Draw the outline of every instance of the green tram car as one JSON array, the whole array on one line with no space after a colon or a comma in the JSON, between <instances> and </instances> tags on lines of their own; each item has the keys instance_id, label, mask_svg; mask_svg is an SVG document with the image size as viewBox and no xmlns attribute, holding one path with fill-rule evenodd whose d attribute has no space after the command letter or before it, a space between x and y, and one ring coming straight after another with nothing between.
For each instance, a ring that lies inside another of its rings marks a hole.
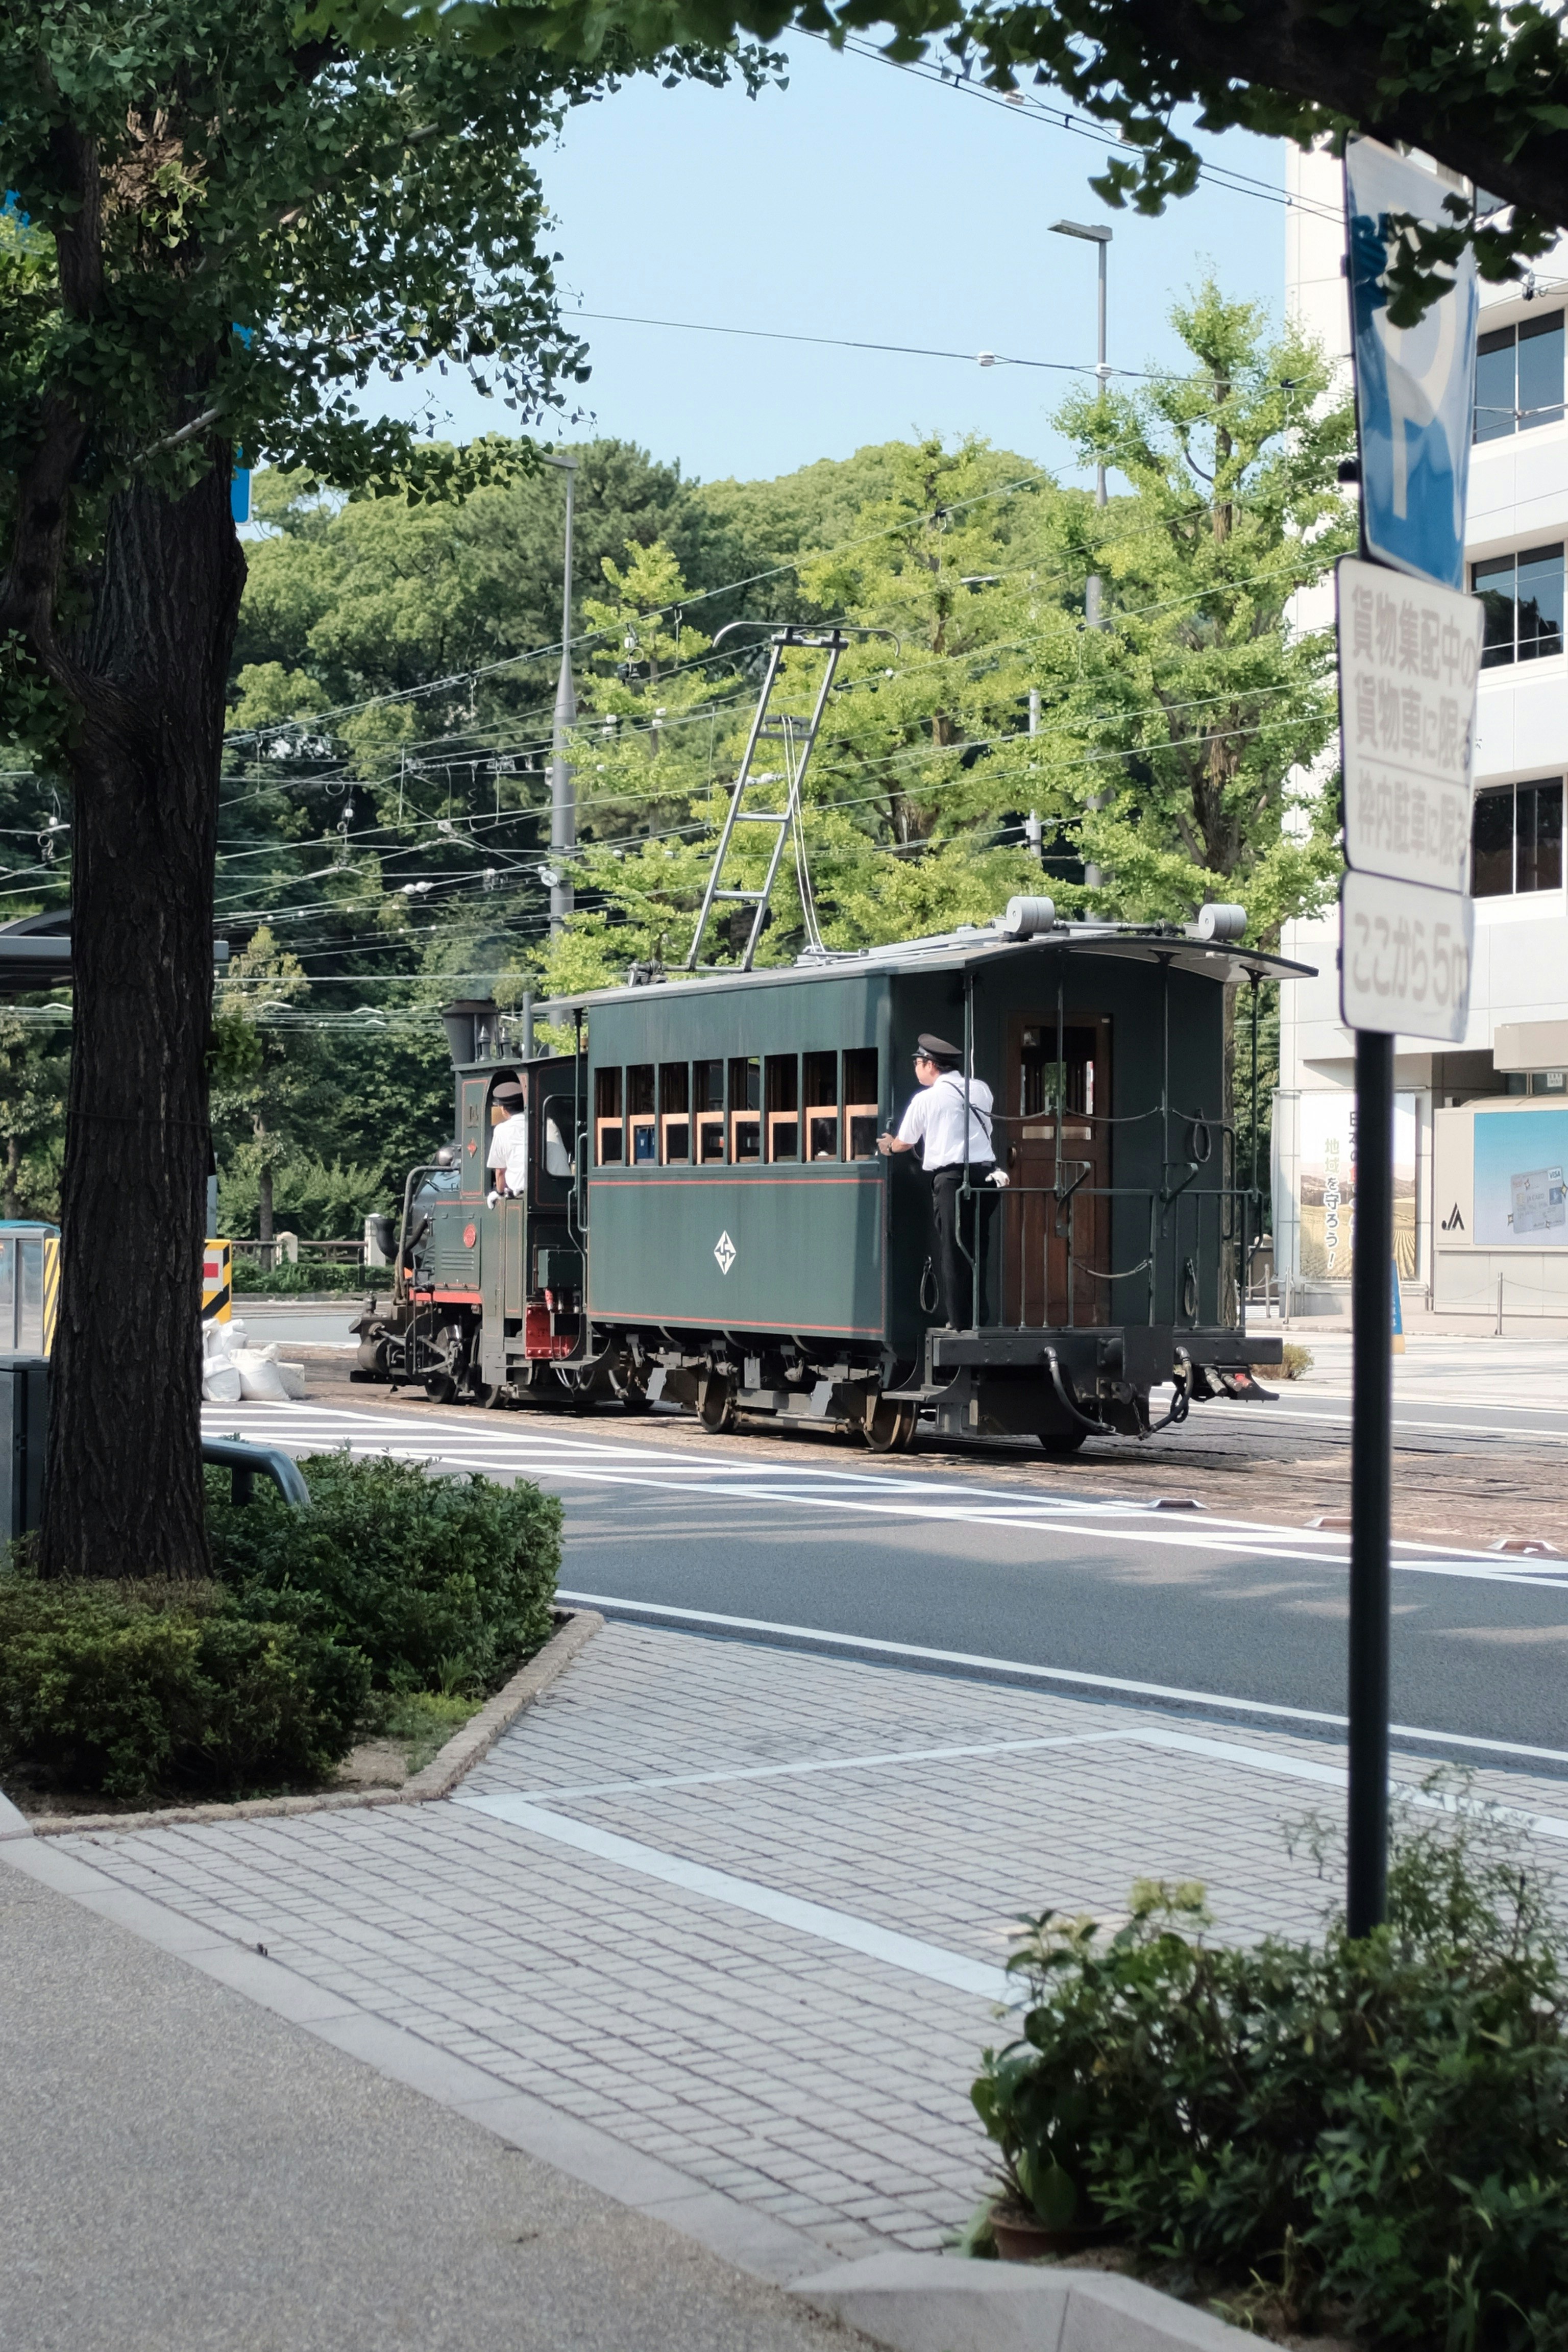
<instances>
[{"instance_id":1,"label":"green tram car","mask_svg":"<svg viewBox=\"0 0 1568 2352\"><path fill-rule=\"evenodd\" d=\"M1021 1434L1068 1451L1094 1433L1142 1436L1213 1396L1260 1394L1249 1368L1280 1361L1280 1339L1245 1331L1246 1273L1259 1236L1262 1195L1222 1118L1228 992L1236 988L1237 1087L1257 1087L1257 983L1302 968L1240 944L1241 910L1210 907L1187 929L1057 921L1048 899L1024 900L997 923L860 953L816 955L784 969L721 970L603 990L542 1009L574 1026L575 1055L510 1053L493 1005L452 1006L457 1141L408 1178L389 1308L363 1317L357 1378L423 1384L434 1397L500 1404L677 1402L721 1431L740 1412L837 1422L880 1452L906 1447L923 1414L942 1436ZM994 1096L994 1150L1007 1186L977 1185L965 1224L972 1306L963 1328L937 1327L930 1186L914 1154L878 1155L913 1089L913 1045L922 1031L951 1038ZM486 1163L496 1086L522 1081L531 1133L527 1192L492 1202ZM1152 1423L1151 1391L1169 1381L1173 1401Z\"/></svg>"}]
</instances>

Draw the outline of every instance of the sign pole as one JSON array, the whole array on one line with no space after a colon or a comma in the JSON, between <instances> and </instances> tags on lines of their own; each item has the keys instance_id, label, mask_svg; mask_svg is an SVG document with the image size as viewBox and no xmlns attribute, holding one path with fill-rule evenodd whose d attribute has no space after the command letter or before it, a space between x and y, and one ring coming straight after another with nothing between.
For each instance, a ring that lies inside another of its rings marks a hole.
<instances>
[{"instance_id":1,"label":"sign pole","mask_svg":"<svg viewBox=\"0 0 1568 2352\"><path fill-rule=\"evenodd\" d=\"M1341 1015L1355 1038L1356 1131L1352 1288L1352 1432L1349 1640L1348 1934L1364 1938L1386 1917L1391 1623L1394 1054L1396 1034L1463 1043L1468 1018L1474 915L1468 887L1480 605L1465 589L1465 519L1473 410L1479 299L1476 253L1467 247L1420 321L1393 325L1390 269L1409 220L1440 223L1450 199L1436 173L1371 139L1345 142L1347 254L1356 409L1362 555L1337 567L1345 868L1341 895Z\"/></svg>"},{"instance_id":2,"label":"sign pole","mask_svg":"<svg viewBox=\"0 0 1568 2352\"><path fill-rule=\"evenodd\" d=\"M1384 1919L1386 1896L1391 1602L1390 1568L1392 1368L1394 1036L1361 1029L1355 1039L1356 1132L1352 1284L1352 1424L1349 1653L1349 1756L1347 1926L1352 1937L1363 1937Z\"/></svg>"}]
</instances>

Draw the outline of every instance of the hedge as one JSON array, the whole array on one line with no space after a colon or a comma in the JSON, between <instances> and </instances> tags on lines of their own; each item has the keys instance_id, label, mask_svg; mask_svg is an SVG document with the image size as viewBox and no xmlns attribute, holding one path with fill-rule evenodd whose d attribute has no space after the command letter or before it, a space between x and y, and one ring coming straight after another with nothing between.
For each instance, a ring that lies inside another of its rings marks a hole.
<instances>
[{"instance_id":1,"label":"hedge","mask_svg":"<svg viewBox=\"0 0 1568 2352\"><path fill-rule=\"evenodd\" d=\"M367 1657L376 1690L397 1693L423 1689L479 1694L492 1688L549 1638L560 1559L561 1505L526 1483L505 1487L480 1476L430 1475L421 1465L384 1458L356 1459L345 1452L310 1456L300 1464L312 1496L309 1511L293 1511L258 1480L257 1500L237 1508L227 1500L227 1474L208 1473L208 1521L215 1572L252 1616L283 1620L352 1643Z\"/></svg>"},{"instance_id":2,"label":"hedge","mask_svg":"<svg viewBox=\"0 0 1568 2352\"><path fill-rule=\"evenodd\" d=\"M0 1758L49 1786L123 1800L148 1800L163 1793L236 1798L325 1777L352 1747L371 1688L369 1664L355 1649L301 1624L256 1622L237 1611L230 1596L215 1585L47 1582L10 1570L0 1576Z\"/></svg>"},{"instance_id":3,"label":"hedge","mask_svg":"<svg viewBox=\"0 0 1568 2352\"><path fill-rule=\"evenodd\" d=\"M428 1476L420 1465L332 1454L305 1460L311 1506L290 1509L267 1486L244 1507L228 1500L228 1473L207 1473L207 1519L216 1580L209 1583L44 1582L18 1564L0 1570L0 1766L46 1788L137 1801L180 1796L237 1797L320 1783L362 1736L421 1692L478 1698L494 1688L550 1636L560 1551L561 1506L529 1485L503 1487L481 1477Z\"/></svg>"}]
</instances>

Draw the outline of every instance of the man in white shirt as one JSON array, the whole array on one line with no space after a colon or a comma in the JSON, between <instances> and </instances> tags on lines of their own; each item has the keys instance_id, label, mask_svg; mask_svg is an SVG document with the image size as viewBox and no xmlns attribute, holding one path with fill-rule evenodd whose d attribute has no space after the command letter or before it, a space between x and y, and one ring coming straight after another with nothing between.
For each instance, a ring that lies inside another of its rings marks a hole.
<instances>
[{"instance_id":1,"label":"man in white shirt","mask_svg":"<svg viewBox=\"0 0 1568 2352\"><path fill-rule=\"evenodd\" d=\"M500 1196L521 1194L527 1187L528 1130L525 1087L515 1080L503 1081L494 1090L491 1099L494 1123L486 1166L494 1173L494 1187L489 1198L492 1205Z\"/></svg>"},{"instance_id":2,"label":"man in white shirt","mask_svg":"<svg viewBox=\"0 0 1568 2352\"><path fill-rule=\"evenodd\" d=\"M975 1302L972 1263L959 1245L959 1202L964 1174L966 1093L968 1105L968 1165L971 1188L989 1187L997 1173L993 1141L993 1096L984 1081L972 1077L965 1087L960 1049L940 1037L923 1033L918 1039L913 1068L920 1090L910 1101L895 1133L879 1138L879 1150L886 1156L921 1147L922 1164L931 1179L936 1270L946 1328L967 1328L986 1317L984 1273L984 1217L978 1214L965 1241L981 1266L980 1297ZM989 1189L980 1194L981 1205L993 1197Z\"/></svg>"}]
</instances>

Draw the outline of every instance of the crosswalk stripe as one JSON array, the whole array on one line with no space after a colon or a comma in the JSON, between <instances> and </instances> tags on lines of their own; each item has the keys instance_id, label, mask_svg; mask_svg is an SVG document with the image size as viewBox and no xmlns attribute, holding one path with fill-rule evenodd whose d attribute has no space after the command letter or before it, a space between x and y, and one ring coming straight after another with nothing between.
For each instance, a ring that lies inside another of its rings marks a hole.
<instances>
[{"instance_id":1,"label":"crosswalk stripe","mask_svg":"<svg viewBox=\"0 0 1568 2352\"><path fill-rule=\"evenodd\" d=\"M213 1434L260 1435L295 1453L339 1448L500 1475L510 1474L734 1502L784 1504L812 1510L982 1527L1058 1537L1342 1568L1347 1553L1342 1535L1212 1517L1173 1522L1145 1503L1030 1496L1026 1500L991 1487L796 1465L718 1464L710 1458L550 1431L486 1432L444 1424L417 1431L397 1414L297 1403L206 1408L205 1423ZM1405 1572L1568 1591L1568 1576L1492 1557L1444 1547L1395 1547L1394 1566Z\"/></svg>"}]
</instances>

